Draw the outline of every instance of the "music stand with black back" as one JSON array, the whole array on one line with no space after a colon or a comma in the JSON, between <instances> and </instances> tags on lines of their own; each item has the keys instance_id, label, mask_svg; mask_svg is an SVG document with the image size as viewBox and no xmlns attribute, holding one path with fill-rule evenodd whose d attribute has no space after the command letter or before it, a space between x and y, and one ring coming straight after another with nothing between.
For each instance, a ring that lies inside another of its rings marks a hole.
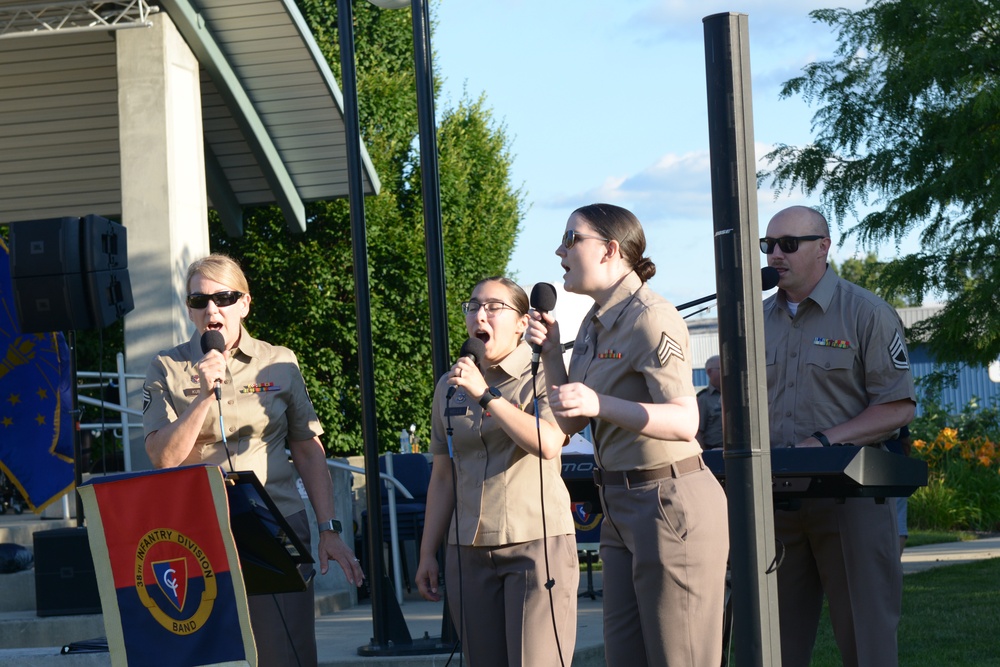
<instances>
[{"instance_id":1,"label":"music stand with black back","mask_svg":"<svg viewBox=\"0 0 1000 667\"><path fill-rule=\"evenodd\" d=\"M315 571L311 569L306 577L302 575L298 566L315 563L309 551L281 514L256 475L251 470L226 473L226 487L228 496L231 528L240 562L247 595L259 595L305 591Z\"/></svg>"}]
</instances>

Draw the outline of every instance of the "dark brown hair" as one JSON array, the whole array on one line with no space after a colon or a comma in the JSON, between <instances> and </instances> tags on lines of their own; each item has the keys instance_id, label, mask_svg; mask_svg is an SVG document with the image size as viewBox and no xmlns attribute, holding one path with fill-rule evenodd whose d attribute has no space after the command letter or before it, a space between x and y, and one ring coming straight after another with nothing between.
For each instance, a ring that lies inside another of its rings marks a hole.
<instances>
[{"instance_id":1,"label":"dark brown hair","mask_svg":"<svg viewBox=\"0 0 1000 667\"><path fill-rule=\"evenodd\" d=\"M488 282L497 282L507 288L512 302L510 305L517 309L519 315L523 316L529 312L530 304L529 299L523 288L515 282L505 277L499 276L492 276L479 281L473 288L472 292L481 285Z\"/></svg>"},{"instance_id":2,"label":"dark brown hair","mask_svg":"<svg viewBox=\"0 0 1000 667\"><path fill-rule=\"evenodd\" d=\"M597 203L577 208L574 213L583 218L600 236L618 241L623 259L629 264L644 283L655 275L656 267L650 258L642 256L646 248L646 241L641 223L633 213L621 207L604 203Z\"/></svg>"}]
</instances>

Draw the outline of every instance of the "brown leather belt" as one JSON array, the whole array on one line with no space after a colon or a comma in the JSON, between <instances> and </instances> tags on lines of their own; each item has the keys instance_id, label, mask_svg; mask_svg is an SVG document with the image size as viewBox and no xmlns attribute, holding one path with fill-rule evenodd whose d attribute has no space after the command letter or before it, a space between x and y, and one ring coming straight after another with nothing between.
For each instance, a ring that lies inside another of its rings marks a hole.
<instances>
[{"instance_id":1,"label":"brown leather belt","mask_svg":"<svg viewBox=\"0 0 1000 667\"><path fill-rule=\"evenodd\" d=\"M699 454L660 468L648 470L618 471L608 471L595 468L593 472L594 482L599 486L624 486L629 487L666 478L676 478L696 471L705 469L705 464L700 454Z\"/></svg>"}]
</instances>

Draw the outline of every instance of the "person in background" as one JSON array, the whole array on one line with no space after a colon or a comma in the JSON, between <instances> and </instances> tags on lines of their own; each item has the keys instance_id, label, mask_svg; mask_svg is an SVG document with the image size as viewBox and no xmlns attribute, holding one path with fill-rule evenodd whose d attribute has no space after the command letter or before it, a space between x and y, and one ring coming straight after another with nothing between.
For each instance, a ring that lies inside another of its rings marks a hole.
<instances>
[{"instance_id":1,"label":"person in background","mask_svg":"<svg viewBox=\"0 0 1000 667\"><path fill-rule=\"evenodd\" d=\"M719 448L723 447L722 412L720 386L721 376L720 359L717 354L705 360L705 371L708 377L708 385L697 394L697 401L699 413L699 423L696 438L704 450Z\"/></svg>"},{"instance_id":2,"label":"person in background","mask_svg":"<svg viewBox=\"0 0 1000 667\"><path fill-rule=\"evenodd\" d=\"M763 303L771 447L822 447L837 443L873 446L893 437L914 417L915 391L900 319L894 309L874 294L838 277L826 263L831 242L828 224L819 211L795 205L772 216L760 245L769 265L779 272L778 292ZM845 667L892 667L898 663L897 630L901 609L902 573L899 557L895 505L866 498L805 498L797 510L776 510L773 524L781 561L777 573L782 661L783 667L806 667L810 662L824 596L828 599L834 633Z\"/></svg>"},{"instance_id":3,"label":"person in background","mask_svg":"<svg viewBox=\"0 0 1000 667\"><path fill-rule=\"evenodd\" d=\"M716 667L722 662L724 591L729 544L726 499L722 488L703 461L696 435L698 420L687 327L675 308L646 285L657 269L645 253L645 238L641 224L630 211L610 204L592 204L571 213L557 255L562 263L566 291L592 296L595 302L576 335L568 373L563 365L559 325L549 313L533 312L527 340L542 346L550 404L558 425L566 433L576 433L592 425L597 469L595 475L605 511L599 542L603 568L605 656L611 667L663 666Z\"/></svg>"},{"instance_id":4,"label":"person in background","mask_svg":"<svg viewBox=\"0 0 1000 667\"><path fill-rule=\"evenodd\" d=\"M327 573L330 560L338 562L350 583L359 587L364 579L360 564L341 536L341 525L335 518L332 481L326 463L326 454L319 438L323 431L308 395L294 353L252 337L242 323L250 312L251 296L246 278L238 263L225 255L213 254L191 263L186 276L188 316L196 330L190 341L160 353L151 361L143 387L143 421L146 451L156 469L206 463L235 471L253 471L306 547L311 541L306 511L292 472L298 472L312 504L319 527L318 556L322 575ZM248 597L250 618L260 665L317 665L313 584L310 578L306 592ZM202 352L201 337L208 331L220 333L226 350ZM218 411L221 407L228 432L228 447L223 444ZM215 400L215 385L221 386L222 401ZM291 451L293 464L289 462L286 447Z\"/></svg>"},{"instance_id":5,"label":"person in background","mask_svg":"<svg viewBox=\"0 0 1000 667\"><path fill-rule=\"evenodd\" d=\"M433 401L430 451L434 455L416 581L420 593L426 600L439 600L437 550L448 532L445 579L453 622L460 633L464 656L476 667L518 667L534 665L570 665L575 647L577 600L580 573L569 493L561 477L561 449L569 440L554 424L545 393L544 365L537 371L538 411L536 420L530 346L521 339L528 324L529 299L519 285L503 277L490 277L478 283L463 306L468 335L486 343L482 369L465 355L438 382Z\"/></svg>"}]
</instances>

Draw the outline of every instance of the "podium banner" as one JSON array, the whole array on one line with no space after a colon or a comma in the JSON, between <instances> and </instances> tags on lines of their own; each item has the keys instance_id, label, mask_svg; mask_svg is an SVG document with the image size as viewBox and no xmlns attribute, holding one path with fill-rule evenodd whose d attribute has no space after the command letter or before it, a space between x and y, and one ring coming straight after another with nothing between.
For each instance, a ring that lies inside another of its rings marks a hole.
<instances>
[{"instance_id":1,"label":"podium banner","mask_svg":"<svg viewBox=\"0 0 1000 667\"><path fill-rule=\"evenodd\" d=\"M257 658L249 620L246 592L230 527L226 491L221 471L215 466L194 466L113 476L92 480L79 488L88 520L88 534L98 582L112 666L179 667L218 665L257 667Z\"/></svg>"}]
</instances>

